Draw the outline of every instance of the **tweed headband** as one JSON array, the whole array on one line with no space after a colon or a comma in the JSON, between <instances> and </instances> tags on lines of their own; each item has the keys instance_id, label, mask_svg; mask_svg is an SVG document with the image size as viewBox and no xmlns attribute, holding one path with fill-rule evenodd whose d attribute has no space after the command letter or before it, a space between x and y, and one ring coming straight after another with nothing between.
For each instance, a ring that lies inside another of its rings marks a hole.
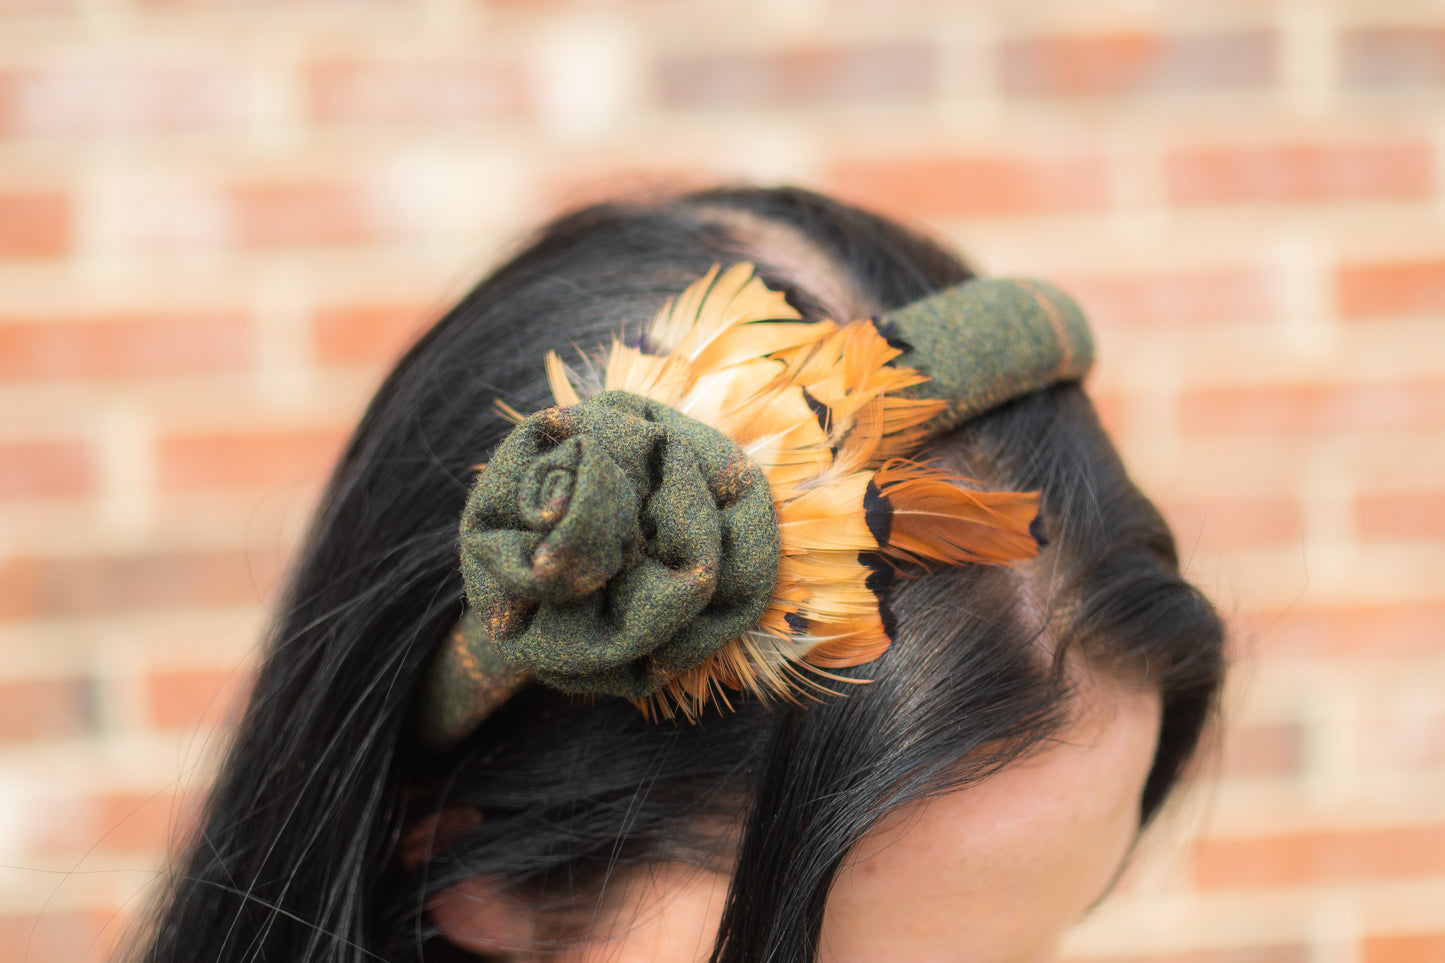
<instances>
[{"instance_id":1,"label":"tweed headband","mask_svg":"<svg viewBox=\"0 0 1445 963\"><path fill-rule=\"evenodd\" d=\"M1057 289L1035 280L970 280L867 321L809 323L742 263L712 270L663 307L633 343L617 338L588 364L585 379L548 353L545 370L557 405L526 417L504 408L517 424L476 477L461 519L459 545L467 609L434 659L414 722L419 743L436 752L455 745L526 682L535 681L566 693L625 696L651 716L695 718L711 701L727 705L731 694L792 698L843 679L828 670L876 660L892 641L886 589L900 565L1016 564L1037 554L1038 493L980 491L916 455L924 442L1001 403L1084 374L1093 360L1092 338L1079 308Z\"/></svg>"}]
</instances>

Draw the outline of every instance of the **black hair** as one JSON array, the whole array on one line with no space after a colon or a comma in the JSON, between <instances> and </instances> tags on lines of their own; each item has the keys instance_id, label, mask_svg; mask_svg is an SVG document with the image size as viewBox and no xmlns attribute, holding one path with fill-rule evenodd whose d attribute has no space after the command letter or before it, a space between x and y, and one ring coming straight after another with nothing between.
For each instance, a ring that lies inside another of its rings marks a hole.
<instances>
[{"instance_id":1,"label":"black hair","mask_svg":"<svg viewBox=\"0 0 1445 963\"><path fill-rule=\"evenodd\" d=\"M474 471L510 427L493 409L497 398L526 413L549 404L540 354L602 343L613 330L637 325L714 264L749 261L810 320L825 316L827 296L795 271L768 231L785 231L821 257L856 301L886 310L970 277L967 267L936 244L879 217L800 189L726 188L659 200L593 205L553 222L465 297L408 352L378 391L335 471L289 579L253 693L195 832L132 955L144 961L408 961L452 958L423 910L428 897L467 877L487 876L515 898L568 917L624 866L661 861L694 862L734 873L713 958L719 962L812 960L830 886L852 845L896 806L979 780L1036 746L1063 722L1070 692L1059 654L1075 648L1162 693L1162 731L1140 808L1151 819L1193 752L1214 706L1222 672L1222 626L1207 601L1181 578L1172 538L1159 514L1131 483L1077 384L1028 395L977 418L934 447L992 487L1042 491L1041 519L1050 545L1033 572L971 565L899 581L888 599L898 638L881 660L839 673L872 682L846 686L846 697L771 703L742 699L693 725L650 723L622 699L580 700L536 687L518 694L456 751L437 758L416 751L406 731L411 702L432 653L462 611L456 526ZM396 855L401 834L424 813L461 805L482 815L470 831L417 867Z\"/></svg>"}]
</instances>

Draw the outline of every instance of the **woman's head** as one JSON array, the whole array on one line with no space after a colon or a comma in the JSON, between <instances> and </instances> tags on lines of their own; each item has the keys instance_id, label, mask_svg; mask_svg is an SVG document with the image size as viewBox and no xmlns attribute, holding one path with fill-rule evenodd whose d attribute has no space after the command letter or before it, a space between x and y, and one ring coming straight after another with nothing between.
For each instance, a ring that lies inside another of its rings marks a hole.
<instances>
[{"instance_id":1,"label":"woman's head","mask_svg":"<svg viewBox=\"0 0 1445 963\"><path fill-rule=\"evenodd\" d=\"M549 403L540 354L599 344L626 324L635 327L712 266L746 260L808 320L860 318L901 306L969 277L956 258L895 225L804 191L712 190L657 203L594 206L558 221L472 291L409 352L379 391L336 472L293 573L249 709L155 933L153 959L189 958L194 945L216 946L217 959L442 959L469 910L486 949L487 928L525 924L528 940L561 946L601 935L622 904L658 885L711 909L702 923L721 960L812 960L820 937L845 954L848 941L889 924L867 916L893 898L895 922L912 932L970 896L965 883L1001 898L1026 863L1050 880L1079 875L1047 902L1065 922L1101 893L1138 826L1152 817L1194 747L1220 682L1220 627L1209 605L1179 578L1172 539L1158 514L1129 482L1080 389L1066 384L1007 403L933 442L929 454L993 489L1041 491L1040 520L1049 545L1023 567L965 566L900 580L888 594L896 642L879 660L838 673L861 681L842 696L771 705L746 698L691 725L649 722L623 699L580 700L539 687L524 688L454 751L438 757L417 751L406 726L431 657L458 616L457 523L474 473L511 427L492 407L497 398L526 413ZM1068 822L1088 806L1047 807L1064 789L1081 800L1098 788L1096 824ZM906 883L943 899L907 898Z\"/></svg>"}]
</instances>

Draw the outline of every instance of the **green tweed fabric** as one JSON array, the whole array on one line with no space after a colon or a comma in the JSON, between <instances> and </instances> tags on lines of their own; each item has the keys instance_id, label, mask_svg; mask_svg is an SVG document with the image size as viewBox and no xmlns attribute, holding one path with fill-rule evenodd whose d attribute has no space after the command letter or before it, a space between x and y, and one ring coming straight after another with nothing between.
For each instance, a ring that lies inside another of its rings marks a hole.
<instances>
[{"instance_id":1,"label":"green tweed fabric","mask_svg":"<svg viewBox=\"0 0 1445 963\"><path fill-rule=\"evenodd\" d=\"M489 643L479 612L469 608L454 627L436 655L420 698L416 702L411 726L421 747L428 752L444 752L459 738L469 732L530 680L529 673L507 662L495 645Z\"/></svg>"},{"instance_id":2,"label":"green tweed fabric","mask_svg":"<svg viewBox=\"0 0 1445 963\"><path fill-rule=\"evenodd\" d=\"M492 645L509 666L561 691L643 698L758 623L771 597L780 551L777 521L766 477L729 438L665 405L625 392L608 390L569 407L550 408L525 419L499 447L471 490L461 523L460 552L469 610L479 614L477 646Z\"/></svg>"},{"instance_id":3,"label":"green tweed fabric","mask_svg":"<svg viewBox=\"0 0 1445 963\"><path fill-rule=\"evenodd\" d=\"M940 434L985 411L1026 394L1065 381L1079 379L1090 369L1095 352L1087 321L1073 300L1053 286L1034 279L976 279L947 289L883 315L876 323L882 335L906 351L893 364L915 368L933 379L903 392L911 397L945 399L949 409L934 423L934 433Z\"/></svg>"}]
</instances>

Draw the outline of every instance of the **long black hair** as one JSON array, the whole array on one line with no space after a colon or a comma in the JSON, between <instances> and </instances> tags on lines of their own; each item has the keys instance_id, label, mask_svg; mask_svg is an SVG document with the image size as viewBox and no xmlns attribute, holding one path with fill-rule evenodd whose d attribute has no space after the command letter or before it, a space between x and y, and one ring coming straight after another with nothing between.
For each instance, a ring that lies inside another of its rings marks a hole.
<instances>
[{"instance_id":1,"label":"long black hair","mask_svg":"<svg viewBox=\"0 0 1445 963\"><path fill-rule=\"evenodd\" d=\"M873 680L838 697L792 704L744 700L693 725L648 723L623 700L581 701L535 687L514 698L458 750L439 758L417 752L406 732L411 701L430 656L462 610L456 526L474 471L510 427L493 409L497 398L526 413L549 404L540 354L599 344L624 325L635 326L714 264L748 260L810 320L825 316L829 288L872 310L892 309L971 275L943 248L886 220L803 190L739 188L584 208L553 223L467 295L408 352L378 391L335 471L289 579L250 702L200 821L132 958L150 961L402 961L448 957L423 909L429 896L467 877L488 876L514 897L558 912L585 904L622 866L673 860L722 867L734 875L713 957L716 961L812 960L830 886L850 847L895 806L979 780L1038 744L1063 721L1070 688L1058 656L1074 647L1106 665L1143 677L1163 695L1162 731L1141 804L1145 822L1154 814L1193 751L1214 705L1222 671L1222 628L1208 601L1180 578L1173 540L1159 514L1130 482L1079 386L1065 385L1003 405L936 443L935 451L992 487L1042 490L1041 520L1051 547L1027 570L970 566L902 580L888 598L898 640L879 661L841 673ZM471 830L420 866L403 865L396 855L403 830L425 813L461 804L482 815Z\"/></svg>"}]
</instances>

